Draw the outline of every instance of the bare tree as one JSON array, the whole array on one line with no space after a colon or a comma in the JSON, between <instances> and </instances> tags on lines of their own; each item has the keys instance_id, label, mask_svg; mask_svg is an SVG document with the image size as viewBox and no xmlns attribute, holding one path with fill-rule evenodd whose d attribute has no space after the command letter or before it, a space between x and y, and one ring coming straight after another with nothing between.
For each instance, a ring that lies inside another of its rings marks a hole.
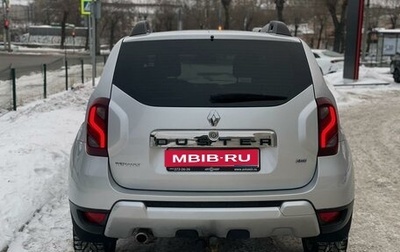
<instances>
[{"instance_id":1,"label":"bare tree","mask_svg":"<svg viewBox=\"0 0 400 252\"><path fill-rule=\"evenodd\" d=\"M177 10L175 7L168 5L166 1L164 0L165 1L161 1L161 2L155 13L154 28L155 30L160 31L167 31L174 30L176 29L178 20L177 19L178 15Z\"/></svg>"},{"instance_id":2,"label":"bare tree","mask_svg":"<svg viewBox=\"0 0 400 252\"><path fill-rule=\"evenodd\" d=\"M258 20L258 16L262 15L262 12L261 14L257 5L257 0L236 0L234 6L233 4L231 12L233 17L235 17L231 22L230 27L234 29L241 30L250 30L253 26L254 28L254 20ZM262 21L265 22L265 20Z\"/></svg>"},{"instance_id":3,"label":"bare tree","mask_svg":"<svg viewBox=\"0 0 400 252\"><path fill-rule=\"evenodd\" d=\"M324 0L326 1L326 5L331 16L333 22L334 28L334 41L333 50L338 52L342 52L344 51L345 39L345 29L346 13L348 4L348 0Z\"/></svg>"},{"instance_id":4,"label":"bare tree","mask_svg":"<svg viewBox=\"0 0 400 252\"><path fill-rule=\"evenodd\" d=\"M221 24L222 12L221 5L222 5L219 1L211 0L197 0L193 4L189 5L184 3L182 8L184 26L185 29L216 29Z\"/></svg>"},{"instance_id":5,"label":"bare tree","mask_svg":"<svg viewBox=\"0 0 400 252\"><path fill-rule=\"evenodd\" d=\"M134 20L134 16L136 16L131 14L136 14L134 6L125 5L123 0L117 0L110 3L102 3L102 18L99 23L100 31L100 37L106 38L110 50L117 40L122 37L127 35L131 30L133 26Z\"/></svg>"},{"instance_id":6,"label":"bare tree","mask_svg":"<svg viewBox=\"0 0 400 252\"><path fill-rule=\"evenodd\" d=\"M316 23L318 27L317 40L317 45L314 47L318 48L321 48L321 44L323 33L326 28L327 20L327 16L325 15L317 15L316 18Z\"/></svg>"},{"instance_id":7,"label":"bare tree","mask_svg":"<svg viewBox=\"0 0 400 252\"><path fill-rule=\"evenodd\" d=\"M294 36L298 36L299 34L299 28L302 23L308 23L308 21L313 19L314 15L313 10L309 5L311 5L310 0L297 0L289 2L292 4L286 6L285 12L287 17L284 21L290 24L294 25Z\"/></svg>"},{"instance_id":8,"label":"bare tree","mask_svg":"<svg viewBox=\"0 0 400 252\"><path fill-rule=\"evenodd\" d=\"M203 9L203 1L196 1L194 5L193 6L186 4L183 7L183 11L184 15L183 16L183 20L185 24L185 28L192 29L197 29L202 28L205 20L204 19L204 15L202 11Z\"/></svg>"},{"instance_id":9,"label":"bare tree","mask_svg":"<svg viewBox=\"0 0 400 252\"><path fill-rule=\"evenodd\" d=\"M400 3L398 0L381 0L385 7L387 8L389 19L391 26L390 28L392 29L396 29L397 28L397 24L399 19Z\"/></svg>"},{"instance_id":10,"label":"bare tree","mask_svg":"<svg viewBox=\"0 0 400 252\"><path fill-rule=\"evenodd\" d=\"M34 22L37 23L46 24L50 25L55 23L61 26L61 40L60 47L64 48L65 44L66 32L66 24L69 23L76 25L79 25L81 20L79 11L80 1L78 0L36 0L34 3L34 9L36 12L34 16L35 18Z\"/></svg>"},{"instance_id":11,"label":"bare tree","mask_svg":"<svg viewBox=\"0 0 400 252\"><path fill-rule=\"evenodd\" d=\"M323 3L322 4L320 0L310 0L310 6L311 14L313 15L312 20L313 18L313 27L314 31L313 43L312 47L317 48L321 48L324 37L324 33L327 29L328 25L328 20L329 14ZM315 44L314 40L317 40Z\"/></svg>"}]
</instances>

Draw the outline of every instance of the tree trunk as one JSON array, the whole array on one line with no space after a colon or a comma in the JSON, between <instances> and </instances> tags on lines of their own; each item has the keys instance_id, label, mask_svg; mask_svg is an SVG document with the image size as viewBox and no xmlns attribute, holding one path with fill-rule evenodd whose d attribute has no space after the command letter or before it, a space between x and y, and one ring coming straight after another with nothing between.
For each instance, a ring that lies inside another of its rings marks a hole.
<instances>
[{"instance_id":1,"label":"tree trunk","mask_svg":"<svg viewBox=\"0 0 400 252\"><path fill-rule=\"evenodd\" d=\"M278 21L284 22L283 13L285 0L275 0L277 15Z\"/></svg>"},{"instance_id":2,"label":"tree trunk","mask_svg":"<svg viewBox=\"0 0 400 252\"><path fill-rule=\"evenodd\" d=\"M320 28L318 34L317 50L318 48L319 50L321 43L322 37L324 26L324 25L321 21L320 26Z\"/></svg>"},{"instance_id":3,"label":"tree trunk","mask_svg":"<svg viewBox=\"0 0 400 252\"><path fill-rule=\"evenodd\" d=\"M347 0L343 0L341 7L340 21L337 16L337 14L336 1L327 1L327 7L332 18L332 19L335 29L334 35L335 35L334 41L333 50L337 52L343 52L344 48L345 34L344 32L345 28L346 14L348 2Z\"/></svg>"},{"instance_id":4,"label":"tree trunk","mask_svg":"<svg viewBox=\"0 0 400 252\"><path fill-rule=\"evenodd\" d=\"M89 49L89 40L90 32L89 25L86 30L86 34L85 45L85 51L88 51ZM88 24L89 22L89 18L87 18Z\"/></svg>"},{"instance_id":5,"label":"tree trunk","mask_svg":"<svg viewBox=\"0 0 400 252\"><path fill-rule=\"evenodd\" d=\"M229 6L224 6L225 19L224 24L224 29L227 30L228 30L230 25L229 22L230 19Z\"/></svg>"},{"instance_id":6,"label":"tree trunk","mask_svg":"<svg viewBox=\"0 0 400 252\"><path fill-rule=\"evenodd\" d=\"M230 23L229 25L230 18L229 5L230 7L231 0L221 0L222 5L224 9L225 16L224 29L229 29Z\"/></svg>"},{"instance_id":7,"label":"tree trunk","mask_svg":"<svg viewBox=\"0 0 400 252\"><path fill-rule=\"evenodd\" d=\"M301 21L299 17L295 17L294 24L295 22L295 27L294 36L297 37L298 33L299 26L300 22Z\"/></svg>"},{"instance_id":8,"label":"tree trunk","mask_svg":"<svg viewBox=\"0 0 400 252\"><path fill-rule=\"evenodd\" d=\"M342 53L344 52L346 43L345 42L345 36L346 22L347 8L348 4L348 0L343 0L343 2L341 8L340 26L339 29L341 33L340 34L341 44L340 42L339 52Z\"/></svg>"},{"instance_id":9,"label":"tree trunk","mask_svg":"<svg viewBox=\"0 0 400 252\"><path fill-rule=\"evenodd\" d=\"M341 27L343 26L341 25L337 26L335 29L334 35L335 33L333 49L336 52L341 52L341 46L343 30Z\"/></svg>"},{"instance_id":10,"label":"tree trunk","mask_svg":"<svg viewBox=\"0 0 400 252\"><path fill-rule=\"evenodd\" d=\"M61 41L60 48L63 49L65 48L66 29L66 23L68 15L68 13L69 12L65 11L64 10L63 15L61 26Z\"/></svg>"},{"instance_id":11,"label":"tree trunk","mask_svg":"<svg viewBox=\"0 0 400 252\"><path fill-rule=\"evenodd\" d=\"M114 44L115 29L117 24L117 21L116 23L113 19L110 25L110 30L109 45L109 49L111 50Z\"/></svg>"},{"instance_id":12,"label":"tree trunk","mask_svg":"<svg viewBox=\"0 0 400 252\"><path fill-rule=\"evenodd\" d=\"M398 16L394 14L393 15L392 14L390 18L391 24L391 29L396 29L397 25Z\"/></svg>"},{"instance_id":13,"label":"tree trunk","mask_svg":"<svg viewBox=\"0 0 400 252\"><path fill-rule=\"evenodd\" d=\"M253 16L249 17L248 16L247 21L245 27L244 27L246 31L249 31L250 30L250 26L252 25L253 20Z\"/></svg>"}]
</instances>

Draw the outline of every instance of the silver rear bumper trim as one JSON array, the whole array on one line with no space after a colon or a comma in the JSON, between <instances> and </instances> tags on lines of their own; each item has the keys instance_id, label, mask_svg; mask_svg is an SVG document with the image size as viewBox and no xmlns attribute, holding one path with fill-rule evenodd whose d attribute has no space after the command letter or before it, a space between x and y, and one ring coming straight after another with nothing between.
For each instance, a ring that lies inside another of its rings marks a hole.
<instances>
[{"instance_id":1,"label":"silver rear bumper trim","mask_svg":"<svg viewBox=\"0 0 400 252\"><path fill-rule=\"evenodd\" d=\"M110 214L105 230L105 235L109 237L120 238L126 238L134 234L134 230L141 228L146 228L151 229L152 233L157 237L174 237L177 230L196 230L200 236L204 236L215 235L219 237L225 237L230 230L244 229L250 231L250 238L256 238L273 236L278 235L291 235L297 237L308 237L317 236L320 232L317 218L314 209L310 203L306 201L295 201L285 202L279 207L208 208L190 208L148 207L142 202L131 202L123 201L115 204Z\"/></svg>"}]
</instances>

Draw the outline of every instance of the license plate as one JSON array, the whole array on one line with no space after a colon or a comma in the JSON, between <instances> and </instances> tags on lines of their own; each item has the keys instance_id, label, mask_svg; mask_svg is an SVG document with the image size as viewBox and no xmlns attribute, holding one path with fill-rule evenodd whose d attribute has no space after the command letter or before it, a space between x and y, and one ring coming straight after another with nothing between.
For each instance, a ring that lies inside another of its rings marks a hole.
<instances>
[{"instance_id":1,"label":"license plate","mask_svg":"<svg viewBox=\"0 0 400 252\"><path fill-rule=\"evenodd\" d=\"M245 172L256 172L260 170L259 155L259 149L169 149L165 150L164 163L165 166L168 171L186 172L201 171L212 171Z\"/></svg>"}]
</instances>

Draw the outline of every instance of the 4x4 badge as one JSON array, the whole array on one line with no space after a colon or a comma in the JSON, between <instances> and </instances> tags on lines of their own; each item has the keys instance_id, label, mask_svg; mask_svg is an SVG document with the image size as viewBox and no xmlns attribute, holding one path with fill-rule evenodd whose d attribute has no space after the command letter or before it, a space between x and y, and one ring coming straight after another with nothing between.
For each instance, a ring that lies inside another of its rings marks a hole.
<instances>
[{"instance_id":1,"label":"4x4 badge","mask_svg":"<svg viewBox=\"0 0 400 252\"><path fill-rule=\"evenodd\" d=\"M213 110L211 110L207 118L211 126L217 126L217 125L221 118L217 111Z\"/></svg>"}]
</instances>

